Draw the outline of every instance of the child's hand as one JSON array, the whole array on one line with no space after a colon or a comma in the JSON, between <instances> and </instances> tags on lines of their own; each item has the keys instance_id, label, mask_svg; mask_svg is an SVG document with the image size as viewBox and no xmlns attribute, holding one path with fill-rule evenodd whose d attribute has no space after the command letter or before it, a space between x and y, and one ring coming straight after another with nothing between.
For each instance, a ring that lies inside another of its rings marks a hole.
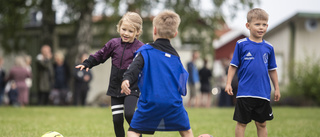
<instances>
[{"instance_id":1,"label":"child's hand","mask_svg":"<svg viewBox=\"0 0 320 137\"><path fill-rule=\"evenodd\" d=\"M129 95L131 92L130 88L129 90L130 85L129 80L124 80L121 85L121 90L122 88L121 93L126 93L124 94Z\"/></svg>"},{"instance_id":2,"label":"child's hand","mask_svg":"<svg viewBox=\"0 0 320 137\"><path fill-rule=\"evenodd\" d=\"M226 91L228 95L233 95L232 89L231 85L227 84L225 88L225 93Z\"/></svg>"},{"instance_id":3,"label":"child's hand","mask_svg":"<svg viewBox=\"0 0 320 137\"><path fill-rule=\"evenodd\" d=\"M89 68L87 68L83 65L78 65L74 68L80 68L80 70L86 69L87 73L89 70Z\"/></svg>"},{"instance_id":4,"label":"child's hand","mask_svg":"<svg viewBox=\"0 0 320 137\"><path fill-rule=\"evenodd\" d=\"M275 90L274 97L274 101L279 101L281 96L280 93L280 91L279 90Z\"/></svg>"}]
</instances>

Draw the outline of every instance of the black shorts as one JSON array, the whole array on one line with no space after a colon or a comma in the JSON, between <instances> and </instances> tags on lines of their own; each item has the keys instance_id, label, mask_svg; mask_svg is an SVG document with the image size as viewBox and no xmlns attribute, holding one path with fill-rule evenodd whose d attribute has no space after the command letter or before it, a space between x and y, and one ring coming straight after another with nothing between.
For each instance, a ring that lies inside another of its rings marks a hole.
<instances>
[{"instance_id":1,"label":"black shorts","mask_svg":"<svg viewBox=\"0 0 320 137\"><path fill-rule=\"evenodd\" d=\"M135 129L130 126L128 130L128 131L132 131L140 134L148 134L152 135L156 132L154 131L143 131Z\"/></svg>"},{"instance_id":2,"label":"black shorts","mask_svg":"<svg viewBox=\"0 0 320 137\"><path fill-rule=\"evenodd\" d=\"M273 118L273 114L271 106L269 101L267 100L256 98L237 98L237 103L236 103L234 115L233 120L234 120L240 123L246 124L250 122L253 120L260 123L263 123L268 120L272 120Z\"/></svg>"}]
</instances>

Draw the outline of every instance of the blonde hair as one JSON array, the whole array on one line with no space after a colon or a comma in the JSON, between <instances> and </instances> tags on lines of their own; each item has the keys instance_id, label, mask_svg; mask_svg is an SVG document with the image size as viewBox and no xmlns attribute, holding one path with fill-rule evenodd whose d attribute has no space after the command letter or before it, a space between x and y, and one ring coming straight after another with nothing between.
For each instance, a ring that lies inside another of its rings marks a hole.
<instances>
[{"instance_id":1,"label":"blonde hair","mask_svg":"<svg viewBox=\"0 0 320 137\"><path fill-rule=\"evenodd\" d=\"M32 57L29 55L25 55L24 57L26 64L30 65L32 61Z\"/></svg>"},{"instance_id":2,"label":"blonde hair","mask_svg":"<svg viewBox=\"0 0 320 137\"><path fill-rule=\"evenodd\" d=\"M16 56L15 59L15 65L21 67L25 67L26 65L24 58L21 56Z\"/></svg>"},{"instance_id":3,"label":"blonde hair","mask_svg":"<svg viewBox=\"0 0 320 137\"><path fill-rule=\"evenodd\" d=\"M120 28L123 22L124 21L128 21L128 23L130 23L135 29L137 33L136 38L139 39L139 37L142 33L142 27L143 21L139 14L138 14L134 12L127 12L125 15L124 14L118 23L117 26L117 32L120 33Z\"/></svg>"},{"instance_id":4,"label":"blonde hair","mask_svg":"<svg viewBox=\"0 0 320 137\"><path fill-rule=\"evenodd\" d=\"M264 20L268 21L268 16L269 16L267 12L265 10L258 8L253 8L255 9L251 9L247 14L247 22L251 22L253 19Z\"/></svg>"},{"instance_id":5,"label":"blonde hair","mask_svg":"<svg viewBox=\"0 0 320 137\"><path fill-rule=\"evenodd\" d=\"M156 27L157 34L161 37L164 38L174 38L176 33L178 30L179 25L181 21L180 16L176 13L174 11L166 10L157 15L153 20L153 26Z\"/></svg>"},{"instance_id":6,"label":"blonde hair","mask_svg":"<svg viewBox=\"0 0 320 137\"><path fill-rule=\"evenodd\" d=\"M61 59L59 60L64 60L65 58L64 54L60 51L58 51L54 54L55 58Z\"/></svg>"}]
</instances>

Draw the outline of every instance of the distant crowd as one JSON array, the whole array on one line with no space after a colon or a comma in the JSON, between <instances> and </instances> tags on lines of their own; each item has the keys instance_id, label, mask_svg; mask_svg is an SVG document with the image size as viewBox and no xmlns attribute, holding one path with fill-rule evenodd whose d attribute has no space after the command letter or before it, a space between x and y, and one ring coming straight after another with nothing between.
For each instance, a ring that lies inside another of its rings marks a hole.
<instances>
[{"instance_id":1,"label":"distant crowd","mask_svg":"<svg viewBox=\"0 0 320 137\"><path fill-rule=\"evenodd\" d=\"M84 106L86 101L88 90L89 92L89 84L92 78L91 71L87 71L76 69L71 69L65 61L65 56L62 51L58 51L53 54L49 45L43 45L41 48L41 52L36 56L36 60L32 62L32 57L29 55L20 55L16 56L14 60L14 65L6 72L3 68L3 64L7 61L2 57L0 55L0 105L6 105L19 106L23 107L30 104L30 89L33 85L36 90L37 101L36 104L39 105L63 105L61 106L70 105L79 105ZM84 53L79 56L77 63L81 62L88 57L88 53ZM36 75L32 75L32 69L35 69ZM35 68L31 68L31 63L35 63ZM73 81L73 85L69 85L71 80Z\"/></svg>"}]
</instances>

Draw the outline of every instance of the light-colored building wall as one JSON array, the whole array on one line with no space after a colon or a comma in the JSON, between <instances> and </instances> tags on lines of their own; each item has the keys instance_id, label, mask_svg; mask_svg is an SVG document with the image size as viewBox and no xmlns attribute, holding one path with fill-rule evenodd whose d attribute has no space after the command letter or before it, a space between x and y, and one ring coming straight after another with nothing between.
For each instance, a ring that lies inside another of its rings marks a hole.
<instances>
[{"instance_id":1,"label":"light-colored building wall","mask_svg":"<svg viewBox=\"0 0 320 137\"><path fill-rule=\"evenodd\" d=\"M294 63L304 63L307 58L314 59L320 59L320 54L316 53L320 51L320 28L318 24L318 27L311 31L307 30L305 24L308 18L298 18L294 20L290 20L295 24L295 35L294 44L295 42L294 51ZM288 71L289 67L290 55L291 42L290 44L292 30L291 30L289 22L280 25L282 26L272 30L272 32L268 34L263 38L272 44L274 48L276 56L278 67L278 75L280 84L288 84L289 80L289 73ZM320 23L320 19L316 20Z\"/></svg>"},{"instance_id":2,"label":"light-colored building wall","mask_svg":"<svg viewBox=\"0 0 320 137\"><path fill-rule=\"evenodd\" d=\"M287 26L273 32L273 34L271 34L265 37L264 39L273 45L276 56L276 60L278 67L277 72L278 70L278 74L279 82L282 83L287 83L288 81L288 77L286 77L288 74L288 72L286 68L289 66L288 62L289 58L289 54L290 44L289 42L290 38L290 28Z\"/></svg>"},{"instance_id":3,"label":"light-colored building wall","mask_svg":"<svg viewBox=\"0 0 320 137\"><path fill-rule=\"evenodd\" d=\"M296 33L296 41L295 58L296 62L302 62L306 61L307 58L316 59L320 59L320 53L319 55L320 49L320 19L318 19L318 27L311 31L308 31L306 28L305 24L307 20L308 19L301 19L296 21L296 28L298 33Z\"/></svg>"}]
</instances>

